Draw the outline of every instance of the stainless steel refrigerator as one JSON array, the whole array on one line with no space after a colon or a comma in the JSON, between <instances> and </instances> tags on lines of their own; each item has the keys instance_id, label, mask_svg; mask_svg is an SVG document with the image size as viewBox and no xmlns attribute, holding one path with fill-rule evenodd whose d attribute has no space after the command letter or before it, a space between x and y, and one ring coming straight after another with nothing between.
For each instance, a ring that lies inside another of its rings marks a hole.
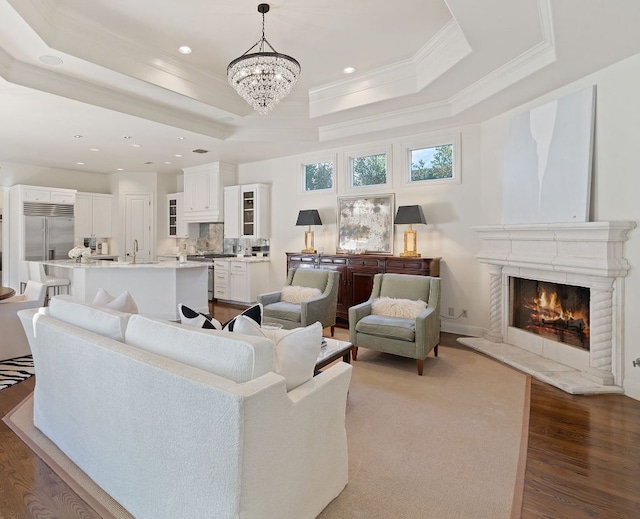
<instances>
[{"instance_id":1,"label":"stainless steel refrigerator","mask_svg":"<svg viewBox=\"0 0 640 519\"><path fill-rule=\"evenodd\" d=\"M24 202L25 260L32 261L41 261L63 259L68 259L68 253L74 246L74 206L62 204L34 203Z\"/></svg>"}]
</instances>

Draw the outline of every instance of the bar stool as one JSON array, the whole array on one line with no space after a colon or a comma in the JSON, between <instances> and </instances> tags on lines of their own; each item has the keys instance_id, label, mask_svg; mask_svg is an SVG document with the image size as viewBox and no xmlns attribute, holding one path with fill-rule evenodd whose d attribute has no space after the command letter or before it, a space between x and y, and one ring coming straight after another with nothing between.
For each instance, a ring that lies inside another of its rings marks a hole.
<instances>
[{"instance_id":1,"label":"bar stool","mask_svg":"<svg viewBox=\"0 0 640 519\"><path fill-rule=\"evenodd\" d=\"M24 293L27 283L30 279L28 261L20 261L19 266L19 293L22 294Z\"/></svg>"},{"instance_id":2,"label":"bar stool","mask_svg":"<svg viewBox=\"0 0 640 519\"><path fill-rule=\"evenodd\" d=\"M47 294L45 300L45 306L48 306L51 295L50 294L52 287L53 289L53 295L57 295L61 293L62 287L66 287L66 293L69 294L70 279L64 278L57 278L52 276L48 276L45 271L41 262L29 261L28 266L30 279L43 284L47 287Z\"/></svg>"}]
</instances>

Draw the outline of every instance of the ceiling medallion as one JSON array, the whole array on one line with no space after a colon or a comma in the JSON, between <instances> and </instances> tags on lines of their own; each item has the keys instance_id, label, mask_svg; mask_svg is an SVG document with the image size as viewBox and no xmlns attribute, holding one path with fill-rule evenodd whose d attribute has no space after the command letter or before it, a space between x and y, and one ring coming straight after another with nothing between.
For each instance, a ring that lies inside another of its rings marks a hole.
<instances>
[{"instance_id":1,"label":"ceiling medallion","mask_svg":"<svg viewBox=\"0 0 640 519\"><path fill-rule=\"evenodd\" d=\"M257 9L262 15L262 38L242 55L234 60L228 65L227 72L229 82L237 92L243 98L258 112L263 115L269 113L279 101L288 95L298 79L301 69L299 62L290 56L277 52L265 38L264 23L265 15L270 9L269 4L259 4ZM265 51L265 44L271 51ZM257 52L249 53L257 47Z\"/></svg>"}]
</instances>

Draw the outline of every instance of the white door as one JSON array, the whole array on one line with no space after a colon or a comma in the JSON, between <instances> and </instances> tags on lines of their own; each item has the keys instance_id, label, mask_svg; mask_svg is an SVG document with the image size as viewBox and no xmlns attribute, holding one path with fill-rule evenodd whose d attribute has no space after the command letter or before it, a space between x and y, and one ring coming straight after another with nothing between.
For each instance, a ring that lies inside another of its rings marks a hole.
<instances>
[{"instance_id":1,"label":"white door","mask_svg":"<svg viewBox=\"0 0 640 519\"><path fill-rule=\"evenodd\" d=\"M137 244L136 261L148 261L151 259L152 239L152 225L151 221L152 207L152 196L149 192L139 194L125 194L125 244L124 249L128 260L131 260L133 256L134 243Z\"/></svg>"}]
</instances>

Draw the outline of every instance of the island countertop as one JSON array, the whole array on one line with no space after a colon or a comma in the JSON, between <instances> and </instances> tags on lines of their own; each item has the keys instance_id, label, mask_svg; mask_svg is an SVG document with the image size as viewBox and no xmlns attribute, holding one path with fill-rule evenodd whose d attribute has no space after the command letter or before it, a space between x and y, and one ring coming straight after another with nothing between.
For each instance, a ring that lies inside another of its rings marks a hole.
<instances>
[{"instance_id":1,"label":"island countertop","mask_svg":"<svg viewBox=\"0 0 640 519\"><path fill-rule=\"evenodd\" d=\"M137 269L142 268L167 269L199 268L206 267L206 263L195 261L187 261L185 264L178 261L161 261L157 262L153 261L139 261L134 263L133 261L114 261L92 260L77 262L74 260L70 259L68 260L51 260L42 262L42 265L66 268L94 269L129 268L133 268Z\"/></svg>"},{"instance_id":2,"label":"island countertop","mask_svg":"<svg viewBox=\"0 0 640 519\"><path fill-rule=\"evenodd\" d=\"M178 304L183 304L199 312L209 313L207 292L208 282L208 265L202 262L190 261L182 264L178 261L158 262L114 262L101 260L81 262L70 260L54 260L42 262L46 267L49 274L57 277L69 279L71 295L91 304L101 287L115 298L127 290L138 307L138 313L152 317L176 321L180 319L178 312Z\"/></svg>"}]
</instances>

